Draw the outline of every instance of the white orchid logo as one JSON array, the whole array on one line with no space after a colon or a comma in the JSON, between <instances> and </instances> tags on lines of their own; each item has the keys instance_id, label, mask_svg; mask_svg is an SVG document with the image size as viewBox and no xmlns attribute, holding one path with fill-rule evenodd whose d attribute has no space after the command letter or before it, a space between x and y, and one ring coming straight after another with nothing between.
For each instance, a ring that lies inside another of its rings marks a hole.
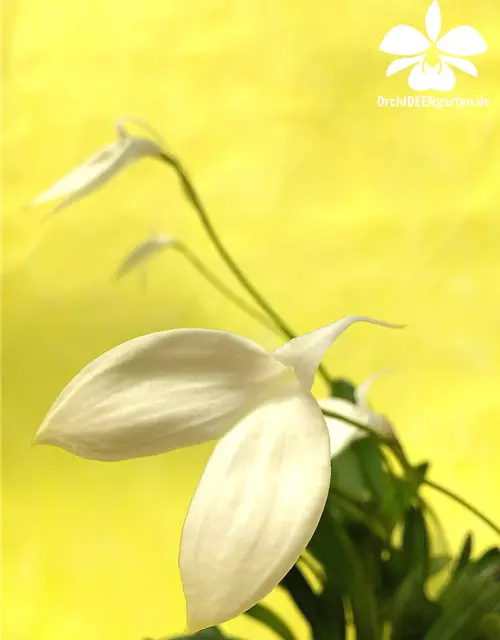
<instances>
[{"instance_id":1,"label":"white orchid logo","mask_svg":"<svg viewBox=\"0 0 500 640\"><path fill-rule=\"evenodd\" d=\"M385 75L389 76L413 65L408 81L411 88L417 91L435 90L446 91L453 89L456 83L455 75L451 65L475 77L479 74L474 64L464 57L484 53L487 49L486 42L477 30L469 26L460 26L452 29L439 38L441 31L441 13L437 0L433 1L427 12L425 21L427 37L415 28L408 25L399 25L391 29L384 38L379 49L386 53L404 56L393 61L388 68Z\"/></svg>"}]
</instances>

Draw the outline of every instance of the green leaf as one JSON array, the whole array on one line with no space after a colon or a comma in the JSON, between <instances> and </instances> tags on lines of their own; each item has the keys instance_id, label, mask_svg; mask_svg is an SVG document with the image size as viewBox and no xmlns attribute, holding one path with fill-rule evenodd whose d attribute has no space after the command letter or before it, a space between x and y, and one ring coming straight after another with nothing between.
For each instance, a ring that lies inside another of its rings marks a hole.
<instances>
[{"instance_id":1,"label":"green leaf","mask_svg":"<svg viewBox=\"0 0 500 640\"><path fill-rule=\"evenodd\" d=\"M500 559L500 548L496 547L490 547L477 561L477 566L478 570L485 569L490 566L495 566L499 563Z\"/></svg>"},{"instance_id":2,"label":"green leaf","mask_svg":"<svg viewBox=\"0 0 500 640\"><path fill-rule=\"evenodd\" d=\"M478 561L470 563L457 573L439 595L438 602L443 607L443 612L426 635L424 640L471 640L476 638L481 632L484 638L484 627L487 617L494 613L500 601L500 557L495 553L489 552Z\"/></svg>"},{"instance_id":3,"label":"green leaf","mask_svg":"<svg viewBox=\"0 0 500 640\"><path fill-rule=\"evenodd\" d=\"M378 517L385 523L387 532L389 535L403 512L400 505L393 480L392 474L386 465L382 451L376 442L369 438L364 438L354 442L351 447L358 460L360 470L366 486L375 500Z\"/></svg>"},{"instance_id":4,"label":"green leaf","mask_svg":"<svg viewBox=\"0 0 500 640\"><path fill-rule=\"evenodd\" d=\"M436 613L436 607L429 602L425 595L424 588L429 572L429 543L427 530L422 510L412 507L406 511L403 527L403 538L401 548L392 548L389 557L382 565L382 576L384 611L385 616L390 620L392 627L392 640L420 640L434 620Z\"/></svg>"},{"instance_id":5,"label":"green leaf","mask_svg":"<svg viewBox=\"0 0 500 640\"><path fill-rule=\"evenodd\" d=\"M390 601L389 612L392 627L391 640L420 640L432 625L440 611L440 607L426 598L421 580L421 575L418 565L404 578L394 596Z\"/></svg>"},{"instance_id":6,"label":"green leaf","mask_svg":"<svg viewBox=\"0 0 500 640\"><path fill-rule=\"evenodd\" d=\"M328 624L330 631L330 640L346 640L347 627L344 608L343 600L340 592L333 583L327 581L323 591L320 596L320 599L328 616Z\"/></svg>"},{"instance_id":7,"label":"green leaf","mask_svg":"<svg viewBox=\"0 0 500 640\"><path fill-rule=\"evenodd\" d=\"M345 449L337 456L332 460L331 475L331 484L333 488L337 488L342 492L347 494L361 502L368 500L370 494L364 478L358 458L352 449L352 445Z\"/></svg>"},{"instance_id":8,"label":"green leaf","mask_svg":"<svg viewBox=\"0 0 500 640\"><path fill-rule=\"evenodd\" d=\"M429 576L435 575L439 573L444 569L451 563L452 559L450 556L436 556L431 558L429 564Z\"/></svg>"},{"instance_id":9,"label":"green leaf","mask_svg":"<svg viewBox=\"0 0 500 640\"><path fill-rule=\"evenodd\" d=\"M245 615L247 615L271 628L277 635L285 640L295 640L295 636L286 623L273 611L264 605L260 604L256 604L250 609L245 612Z\"/></svg>"},{"instance_id":10,"label":"green leaf","mask_svg":"<svg viewBox=\"0 0 500 640\"><path fill-rule=\"evenodd\" d=\"M383 590L383 594L385 599L391 600L394 596L395 591L397 590L407 574L404 559L404 555L402 549L398 548L393 548L387 550L384 558L381 564L381 579Z\"/></svg>"},{"instance_id":11,"label":"green leaf","mask_svg":"<svg viewBox=\"0 0 500 640\"><path fill-rule=\"evenodd\" d=\"M458 593L454 602L450 604L425 636L423 640L472 640L481 630L483 619L489 614L500 599L500 590L498 585L490 584Z\"/></svg>"},{"instance_id":12,"label":"green leaf","mask_svg":"<svg viewBox=\"0 0 500 640\"><path fill-rule=\"evenodd\" d=\"M469 562L471 556L473 545L473 538L471 533L469 533L466 538L462 547L458 560L454 569L455 574L459 572L465 568Z\"/></svg>"},{"instance_id":13,"label":"green leaf","mask_svg":"<svg viewBox=\"0 0 500 640\"><path fill-rule=\"evenodd\" d=\"M307 547L307 549L322 566L328 578L335 580L338 586L342 585L342 576L341 574L345 567L345 562L342 556L342 548L339 541L334 536L329 521L329 515L327 511L328 505L328 500L327 505L319 522L314 534Z\"/></svg>"},{"instance_id":14,"label":"green leaf","mask_svg":"<svg viewBox=\"0 0 500 640\"><path fill-rule=\"evenodd\" d=\"M481 623L481 637L485 640L498 640L500 637L500 614L493 613L484 617Z\"/></svg>"},{"instance_id":15,"label":"green leaf","mask_svg":"<svg viewBox=\"0 0 500 640\"><path fill-rule=\"evenodd\" d=\"M359 544L355 545L345 529L335 518L331 517L328 521L332 537L337 540L341 547L341 551L337 560L342 565L340 574L336 576L332 574L329 567L325 567L329 579L342 581L341 587L344 594L349 598L357 633L357 640L379 640L381 634L380 623L378 615L374 581L373 568L368 561L372 552Z\"/></svg>"},{"instance_id":16,"label":"green leaf","mask_svg":"<svg viewBox=\"0 0 500 640\"><path fill-rule=\"evenodd\" d=\"M358 459L361 472L366 484L374 498L380 503L384 502L388 493L393 494L393 486L389 473L384 466L384 458L377 443L369 438L364 438L353 442L352 449Z\"/></svg>"},{"instance_id":17,"label":"green leaf","mask_svg":"<svg viewBox=\"0 0 500 640\"><path fill-rule=\"evenodd\" d=\"M363 525L358 525L359 529L364 532L364 536L351 537L342 523L334 515L328 501L326 508L308 548L323 565L327 578L327 584L333 588L350 604L357 630L357 640L379 640L381 631L377 608L376 585L380 579L378 568L374 571L371 561L375 558L380 558L380 541L378 541L378 553L374 555L372 549L375 537Z\"/></svg>"},{"instance_id":18,"label":"green leaf","mask_svg":"<svg viewBox=\"0 0 500 640\"><path fill-rule=\"evenodd\" d=\"M332 487L330 493L327 507L327 511L347 526L350 523L361 523L383 541L387 541L387 531L385 526L378 516L375 509L358 501L347 495L342 494L334 487Z\"/></svg>"},{"instance_id":19,"label":"green leaf","mask_svg":"<svg viewBox=\"0 0 500 640\"><path fill-rule=\"evenodd\" d=\"M429 540L424 516L421 509L413 507L408 510L405 517L402 548L403 554L403 562L407 573L414 572L419 577L422 588L429 574Z\"/></svg>"},{"instance_id":20,"label":"green leaf","mask_svg":"<svg viewBox=\"0 0 500 640\"><path fill-rule=\"evenodd\" d=\"M328 627L328 621L324 607L319 598L313 591L311 587L297 566L294 566L283 579L280 585L287 590L308 622L311 628L314 640L331 640L331 633Z\"/></svg>"},{"instance_id":21,"label":"green leaf","mask_svg":"<svg viewBox=\"0 0 500 640\"><path fill-rule=\"evenodd\" d=\"M393 475L392 477L392 481L396 495L396 499L400 509L399 520L403 520L404 515L409 508L415 504L418 493L418 489L412 477L408 477L406 476L400 477Z\"/></svg>"},{"instance_id":22,"label":"green leaf","mask_svg":"<svg viewBox=\"0 0 500 640\"><path fill-rule=\"evenodd\" d=\"M414 483L415 481L418 487L424 481L426 477L430 466L430 462L424 462L414 467L413 472L414 470Z\"/></svg>"},{"instance_id":23,"label":"green leaf","mask_svg":"<svg viewBox=\"0 0 500 640\"><path fill-rule=\"evenodd\" d=\"M355 386L348 381L343 379L338 378L331 380L330 386L330 396L344 399L352 403L355 403Z\"/></svg>"},{"instance_id":24,"label":"green leaf","mask_svg":"<svg viewBox=\"0 0 500 640\"><path fill-rule=\"evenodd\" d=\"M411 507L406 512L404 521L402 547L398 549L392 549L390 557L385 567L384 576L384 584L386 588L386 604L385 611L392 624L391 640L420 640L433 623L440 608L428 600L424 591L424 586L430 572L429 545L428 533L423 513L420 508ZM391 587L396 589L391 593Z\"/></svg>"}]
</instances>

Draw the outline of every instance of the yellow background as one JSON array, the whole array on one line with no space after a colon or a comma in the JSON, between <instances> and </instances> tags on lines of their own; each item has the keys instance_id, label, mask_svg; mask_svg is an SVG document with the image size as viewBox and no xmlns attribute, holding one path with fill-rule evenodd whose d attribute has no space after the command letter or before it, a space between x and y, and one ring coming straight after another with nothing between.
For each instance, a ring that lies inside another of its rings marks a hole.
<instances>
[{"instance_id":1,"label":"yellow background","mask_svg":"<svg viewBox=\"0 0 500 640\"><path fill-rule=\"evenodd\" d=\"M150 265L146 290L136 274L116 284L111 275L125 253L151 231L178 236L221 273L222 268L191 210L182 199L176 179L161 165L148 160L126 171L106 189L41 225L48 208L26 209L31 199L112 138L114 121L120 115L139 115L160 130L189 168L221 234L250 276L299 331L309 330L352 312L409 324L402 333L366 326L353 328L326 357L331 372L360 380L381 368L397 366L399 371L379 382L372 394L376 407L392 418L414 461L432 460L432 477L452 487L494 517L499 515L500 258L500 144L500 6L497 0L440 0L445 30L463 23L478 28L490 50L477 58L478 80L457 71L458 84L450 96L490 97L490 109L379 109L376 97L410 94L406 70L387 80L385 70L392 57L377 50L384 33L401 21L423 29L427 2L387 0L146 0L137 3L114 0L8 0L3 6L3 639L17 640L138 640L182 631L185 619L176 558L182 518L211 447L202 447L153 458L114 464L88 462L51 448L30 448L33 435L55 396L81 367L105 350L135 335L180 326L218 327L240 332L270 347L278 343L273 335L242 315L202 282L180 256L167 253ZM496 539L477 520L443 498L434 501L454 546L469 528L475 530L480 548ZM246 633L249 623L235 622L228 628Z\"/></svg>"}]
</instances>

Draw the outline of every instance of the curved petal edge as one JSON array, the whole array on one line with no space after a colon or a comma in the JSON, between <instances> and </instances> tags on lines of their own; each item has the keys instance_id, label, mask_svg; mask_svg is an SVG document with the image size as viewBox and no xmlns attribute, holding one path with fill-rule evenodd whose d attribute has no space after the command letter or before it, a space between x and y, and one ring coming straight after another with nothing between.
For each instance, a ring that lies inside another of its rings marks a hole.
<instances>
[{"instance_id":1,"label":"curved petal edge","mask_svg":"<svg viewBox=\"0 0 500 640\"><path fill-rule=\"evenodd\" d=\"M56 445L78 456L92 459L110 461L153 455L219 438L251 411L258 398L286 374L286 369L257 344L229 332L198 329L178 329L139 337L122 344L100 356L81 371L59 395L37 433L35 443Z\"/></svg>"},{"instance_id":2,"label":"curved petal edge","mask_svg":"<svg viewBox=\"0 0 500 640\"><path fill-rule=\"evenodd\" d=\"M310 394L304 393L296 381L291 380L280 395L269 398L225 436L217 445L210 459L191 503L183 529L179 563L188 611L188 630L192 632L221 623L240 614L269 594L293 566L313 535L324 508L329 489L330 475L330 456L328 432L318 404Z\"/></svg>"}]
</instances>

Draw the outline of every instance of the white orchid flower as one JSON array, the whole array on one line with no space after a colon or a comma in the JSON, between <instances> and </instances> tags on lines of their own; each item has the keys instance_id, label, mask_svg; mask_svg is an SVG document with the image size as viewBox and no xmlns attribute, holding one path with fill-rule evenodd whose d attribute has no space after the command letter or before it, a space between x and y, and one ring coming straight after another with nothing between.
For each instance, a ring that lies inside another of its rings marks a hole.
<instances>
[{"instance_id":1,"label":"white orchid flower","mask_svg":"<svg viewBox=\"0 0 500 640\"><path fill-rule=\"evenodd\" d=\"M270 593L295 563L312 537L325 505L330 482L330 445L328 431L320 407L310 391L319 362L337 337L353 323L363 321L390 327L396 327L364 316L352 316L291 340L270 353L252 341L228 332L199 329L178 329L139 337L118 346L93 361L74 378L58 397L37 433L36 443L56 445L85 458L109 461L153 455L219 438L195 493L184 524L180 552L180 566L188 613L188 630L195 631L234 618Z\"/></svg>"},{"instance_id":2,"label":"white orchid flower","mask_svg":"<svg viewBox=\"0 0 500 640\"><path fill-rule=\"evenodd\" d=\"M389 65L385 75L389 76L413 65L408 81L411 88L417 91L423 91L431 89L445 91L453 89L456 79L451 65L477 78L478 73L474 64L464 57L484 53L487 49L486 42L477 30L469 26L460 26L452 29L439 38L441 31L441 14L438 1L434 0L427 12L425 21L427 37L415 28L408 25L398 25L387 33L380 46L380 51L406 57L398 58ZM436 62L432 63L432 54Z\"/></svg>"},{"instance_id":3,"label":"white orchid flower","mask_svg":"<svg viewBox=\"0 0 500 640\"><path fill-rule=\"evenodd\" d=\"M374 433L388 440L396 440L392 426L386 417L373 411L367 397L368 392L372 385L385 371L381 371L371 376L355 389L354 403L342 398L334 397L323 398L318 401L321 409L337 414L340 418L325 417L330 437L330 452L332 458L340 454L354 440L367 436L367 432L357 428L341 419L340 416L371 429Z\"/></svg>"},{"instance_id":4,"label":"white orchid flower","mask_svg":"<svg viewBox=\"0 0 500 640\"><path fill-rule=\"evenodd\" d=\"M149 237L140 243L127 254L119 266L116 272L116 278L121 278L131 271L145 264L156 255L168 248L172 248L177 246L177 242L174 238L155 234Z\"/></svg>"},{"instance_id":5,"label":"white orchid flower","mask_svg":"<svg viewBox=\"0 0 500 640\"><path fill-rule=\"evenodd\" d=\"M128 133L124 126L124 121L118 121L116 126L117 140L101 149L70 173L57 182L33 201L35 205L56 200L63 198L61 202L51 211L51 215L81 199L103 186L119 172L133 162L143 157L160 157L163 153L161 146L156 142L146 138L133 136Z\"/></svg>"}]
</instances>

